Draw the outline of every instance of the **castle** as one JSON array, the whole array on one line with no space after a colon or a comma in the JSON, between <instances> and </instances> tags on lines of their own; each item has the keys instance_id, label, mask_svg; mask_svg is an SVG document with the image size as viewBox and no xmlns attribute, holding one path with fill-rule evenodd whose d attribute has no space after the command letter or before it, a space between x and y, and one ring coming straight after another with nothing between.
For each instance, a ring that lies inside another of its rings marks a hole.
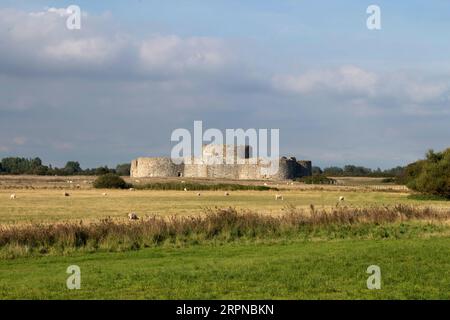
<instances>
[{"instance_id":1,"label":"castle","mask_svg":"<svg viewBox=\"0 0 450 320\"><path fill-rule=\"evenodd\" d=\"M195 158L183 159L174 162L170 157L141 157L132 161L131 166L131 177L139 178L152 177L173 177L208 178L230 179L237 180L259 180L263 179L276 180L281 180L294 179L300 177L312 175L312 166L311 161L298 161L293 157L288 158L282 157L278 159L278 171L271 173L267 171L267 164L262 159L250 157L251 150L249 146L219 145L208 144L203 146L202 151L202 161L195 161ZM231 157L235 160L230 164L223 160L227 157Z\"/></svg>"}]
</instances>

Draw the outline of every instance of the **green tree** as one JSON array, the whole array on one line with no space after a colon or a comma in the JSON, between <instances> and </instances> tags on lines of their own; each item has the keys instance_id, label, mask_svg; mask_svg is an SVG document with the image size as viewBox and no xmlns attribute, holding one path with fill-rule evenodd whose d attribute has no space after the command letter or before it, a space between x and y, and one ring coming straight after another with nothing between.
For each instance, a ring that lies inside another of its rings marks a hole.
<instances>
[{"instance_id":1,"label":"green tree","mask_svg":"<svg viewBox=\"0 0 450 320\"><path fill-rule=\"evenodd\" d=\"M124 163L126 164L121 164L117 165L115 170L118 175L123 176L129 176L130 174L131 164L129 163Z\"/></svg>"},{"instance_id":2,"label":"green tree","mask_svg":"<svg viewBox=\"0 0 450 320\"><path fill-rule=\"evenodd\" d=\"M63 169L64 173L67 175L75 175L80 173L83 171L80 166L79 162L75 161L68 161Z\"/></svg>"},{"instance_id":3,"label":"green tree","mask_svg":"<svg viewBox=\"0 0 450 320\"><path fill-rule=\"evenodd\" d=\"M422 193L426 194L443 196L449 198L450 198L450 148L436 154L433 150L428 151L425 160L421 160L407 166L403 178L409 188Z\"/></svg>"}]
</instances>

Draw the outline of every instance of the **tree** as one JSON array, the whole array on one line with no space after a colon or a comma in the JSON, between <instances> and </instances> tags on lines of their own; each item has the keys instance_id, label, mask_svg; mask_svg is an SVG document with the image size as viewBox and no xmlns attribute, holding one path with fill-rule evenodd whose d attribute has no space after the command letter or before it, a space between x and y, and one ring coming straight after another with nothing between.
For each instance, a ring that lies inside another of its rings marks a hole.
<instances>
[{"instance_id":1,"label":"tree","mask_svg":"<svg viewBox=\"0 0 450 320\"><path fill-rule=\"evenodd\" d=\"M420 160L407 166L403 178L409 188L422 193L426 194L443 196L444 197L450 198L450 148L436 154L433 150L428 151L425 160Z\"/></svg>"},{"instance_id":2,"label":"tree","mask_svg":"<svg viewBox=\"0 0 450 320\"><path fill-rule=\"evenodd\" d=\"M66 175L75 175L80 173L83 171L80 166L79 162L75 161L68 161L65 166L63 170Z\"/></svg>"},{"instance_id":3,"label":"tree","mask_svg":"<svg viewBox=\"0 0 450 320\"><path fill-rule=\"evenodd\" d=\"M317 166L313 166L312 169L312 175L321 175L323 172L321 168Z\"/></svg>"},{"instance_id":4,"label":"tree","mask_svg":"<svg viewBox=\"0 0 450 320\"><path fill-rule=\"evenodd\" d=\"M115 170L118 175L123 176L129 176L130 174L131 164L129 163L124 163L126 164L121 164L117 165Z\"/></svg>"}]
</instances>

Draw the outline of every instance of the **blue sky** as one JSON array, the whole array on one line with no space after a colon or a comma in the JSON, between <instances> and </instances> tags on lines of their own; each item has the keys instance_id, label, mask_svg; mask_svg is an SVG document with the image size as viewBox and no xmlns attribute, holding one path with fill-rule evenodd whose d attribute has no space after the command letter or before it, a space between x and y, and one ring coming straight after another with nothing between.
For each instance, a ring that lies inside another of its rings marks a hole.
<instances>
[{"instance_id":1,"label":"blue sky","mask_svg":"<svg viewBox=\"0 0 450 320\"><path fill-rule=\"evenodd\" d=\"M422 156L428 148L441 149L448 147L450 111L450 1L208 1L204 0L188 1L17 1L0 1L0 156L40 156L45 162L60 165L69 160L79 160L83 166L112 165L146 155L169 155L171 146L170 133L177 128L191 128L194 120L203 120L206 128L280 128L281 153L309 159L319 166L354 164L385 168L408 163ZM82 31L65 30L65 17L48 9L66 7L77 3L86 15L82 19ZM380 5L382 30L371 31L366 28L366 8L372 4Z\"/></svg>"}]
</instances>

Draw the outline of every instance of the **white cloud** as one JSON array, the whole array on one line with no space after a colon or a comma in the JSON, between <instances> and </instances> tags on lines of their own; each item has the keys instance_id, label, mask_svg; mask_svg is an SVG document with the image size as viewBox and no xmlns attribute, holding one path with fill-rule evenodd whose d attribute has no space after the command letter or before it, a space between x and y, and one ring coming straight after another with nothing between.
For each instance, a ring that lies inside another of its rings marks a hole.
<instances>
[{"instance_id":1,"label":"white cloud","mask_svg":"<svg viewBox=\"0 0 450 320\"><path fill-rule=\"evenodd\" d=\"M345 101L347 107L355 112L370 115L387 109L390 113L394 109L409 114L447 114L450 110L444 107L450 102L450 82L447 78L437 75L420 76L415 73L404 70L390 73L376 73L354 66L343 66L334 69L320 70L309 70L299 75L286 74L276 75L272 78L272 86L280 92L284 92L311 97L328 97L332 100L336 95L340 96L340 102ZM354 106L361 106L360 112L354 110Z\"/></svg>"},{"instance_id":2,"label":"white cloud","mask_svg":"<svg viewBox=\"0 0 450 320\"><path fill-rule=\"evenodd\" d=\"M355 66L343 66L339 68L331 70L313 70L300 75L276 75L273 79L273 83L276 88L281 90L304 94L308 94L316 92L331 92L341 94L361 94L374 95L378 79L375 74L364 70Z\"/></svg>"},{"instance_id":3,"label":"white cloud","mask_svg":"<svg viewBox=\"0 0 450 320\"><path fill-rule=\"evenodd\" d=\"M155 68L169 68L176 71L187 69L207 69L220 67L224 65L227 61L225 45L222 41L212 38L191 37L183 39L177 36L172 35L170 36L156 36L150 39L146 39L140 44L139 55L142 64L147 70L151 70Z\"/></svg>"},{"instance_id":4,"label":"white cloud","mask_svg":"<svg viewBox=\"0 0 450 320\"><path fill-rule=\"evenodd\" d=\"M226 64L230 63L230 51L224 41L211 37L182 37L175 35L156 35L138 38L115 27L111 17L107 15L100 16L86 15L82 29L75 32L67 29L65 21L67 14L64 8L51 8L46 11L27 13L23 11L0 9L0 50L4 56L0 64L0 71L14 72L13 67L19 69L21 73L45 72L47 74L53 72L60 74L67 72L72 74L78 70L83 70L83 76L93 75L98 76L100 71L107 75L119 70L131 76L136 75L154 77L163 73L166 78L169 73L175 76L179 73L220 71Z\"/></svg>"}]
</instances>

